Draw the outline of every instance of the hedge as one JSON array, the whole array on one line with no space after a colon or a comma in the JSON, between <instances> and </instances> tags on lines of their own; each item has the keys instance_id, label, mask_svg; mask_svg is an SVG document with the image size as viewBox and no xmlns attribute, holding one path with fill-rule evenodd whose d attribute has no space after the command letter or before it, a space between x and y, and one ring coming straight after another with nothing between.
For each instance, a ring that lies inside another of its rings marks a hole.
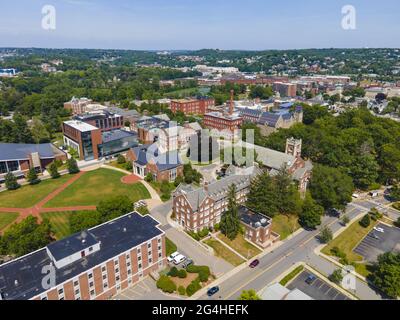
<instances>
[{"instance_id":1,"label":"hedge","mask_svg":"<svg viewBox=\"0 0 400 320\"><path fill-rule=\"evenodd\" d=\"M181 295L186 295L186 290L183 286L179 286L178 289L178 293Z\"/></svg>"},{"instance_id":2,"label":"hedge","mask_svg":"<svg viewBox=\"0 0 400 320\"><path fill-rule=\"evenodd\" d=\"M183 269L182 269L177 272L177 276L180 278L186 278L187 276L187 272Z\"/></svg>"},{"instance_id":3,"label":"hedge","mask_svg":"<svg viewBox=\"0 0 400 320\"><path fill-rule=\"evenodd\" d=\"M191 296L196 292L201 289L200 281L199 278L197 278L191 282L186 289L186 292L189 297Z\"/></svg>"},{"instance_id":4,"label":"hedge","mask_svg":"<svg viewBox=\"0 0 400 320\"><path fill-rule=\"evenodd\" d=\"M178 269L176 267L172 267L168 273L169 276L173 277L177 277L178 275Z\"/></svg>"},{"instance_id":5,"label":"hedge","mask_svg":"<svg viewBox=\"0 0 400 320\"><path fill-rule=\"evenodd\" d=\"M161 289L163 292L172 293L177 289L176 285L168 276L164 275L162 275L159 279L156 284L157 286L157 288Z\"/></svg>"},{"instance_id":6,"label":"hedge","mask_svg":"<svg viewBox=\"0 0 400 320\"><path fill-rule=\"evenodd\" d=\"M187 272L192 273L198 273L199 275L199 280L202 282L207 282L209 278L210 274L210 270L208 266L203 266L189 265L186 269Z\"/></svg>"}]
</instances>

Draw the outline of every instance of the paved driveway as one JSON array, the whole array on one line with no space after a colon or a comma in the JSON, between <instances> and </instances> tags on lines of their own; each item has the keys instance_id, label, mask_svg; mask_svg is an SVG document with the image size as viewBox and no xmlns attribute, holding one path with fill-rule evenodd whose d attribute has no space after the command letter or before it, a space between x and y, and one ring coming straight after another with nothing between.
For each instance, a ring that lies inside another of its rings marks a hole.
<instances>
[{"instance_id":1,"label":"paved driveway","mask_svg":"<svg viewBox=\"0 0 400 320\"><path fill-rule=\"evenodd\" d=\"M176 300L181 299L177 296L173 295L167 295L158 290L156 286L155 282L152 278L148 277L131 287L123 291L115 296L113 300Z\"/></svg>"}]
</instances>

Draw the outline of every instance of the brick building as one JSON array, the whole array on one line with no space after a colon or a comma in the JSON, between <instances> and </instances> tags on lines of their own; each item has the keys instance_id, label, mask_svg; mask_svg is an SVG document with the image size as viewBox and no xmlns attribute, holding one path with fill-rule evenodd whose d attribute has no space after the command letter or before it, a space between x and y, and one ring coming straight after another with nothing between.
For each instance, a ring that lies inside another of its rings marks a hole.
<instances>
[{"instance_id":1,"label":"brick building","mask_svg":"<svg viewBox=\"0 0 400 320\"><path fill-rule=\"evenodd\" d=\"M204 115L203 124L206 128L215 129L219 131L229 131L233 132L241 127L243 120L240 116L232 114L227 114L220 112L209 112Z\"/></svg>"},{"instance_id":2,"label":"brick building","mask_svg":"<svg viewBox=\"0 0 400 320\"><path fill-rule=\"evenodd\" d=\"M198 232L206 227L213 228L215 224L220 222L222 213L226 210L228 202L227 198L229 188L233 183L236 187L236 197L237 203L241 204L245 202L250 188L251 179L261 172L255 166L252 171L245 174L233 174L211 183L206 183L201 187L196 188L191 185L179 185L173 195L173 212L178 223L184 228L189 231Z\"/></svg>"},{"instance_id":3,"label":"brick building","mask_svg":"<svg viewBox=\"0 0 400 320\"><path fill-rule=\"evenodd\" d=\"M159 182L166 181L173 182L177 176L183 176L183 166L178 150L161 153L156 144L146 144L148 145L143 145L132 148L128 151L126 157L128 161L132 161L133 167L133 173L143 178L148 174L152 174L154 180Z\"/></svg>"},{"instance_id":4,"label":"brick building","mask_svg":"<svg viewBox=\"0 0 400 320\"><path fill-rule=\"evenodd\" d=\"M41 172L51 163L55 160L65 161L67 157L66 153L49 143L43 144L27 144L5 143L0 143L0 181L4 180L4 176L9 172L11 172L18 177L24 177L31 168L35 168L36 172Z\"/></svg>"},{"instance_id":5,"label":"brick building","mask_svg":"<svg viewBox=\"0 0 400 320\"><path fill-rule=\"evenodd\" d=\"M215 100L212 98L204 97L200 97L202 98L194 99L188 99L172 100L170 106L172 112L175 113L179 111L184 113L185 114L199 114L203 115L203 114L207 113L209 107L215 106Z\"/></svg>"},{"instance_id":6,"label":"brick building","mask_svg":"<svg viewBox=\"0 0 400 320\"><path fill-rule=\"evenodd\" d=\"M71 101L64 103L64 108L71 111L73 115L85 113L86 111L86 106L94 102L93 101L93 100L83 97L84 98L79 98L73 97L71 100Z\"/></svg>"},{"instance_id":7,"label":"brick building","mask_svg":"<svg viewBox=\"0 0 400 320\"><path fill-rule=\"evenodd\" d=\"M254 211L244 206L240 206L238 211L241 224L245 227L245 231L244 236L247 240L252 242L264 248L268 247L278 240L280 236L276 233L272 231L272 226L273 220L269 217L265 216L260 213Z\"/></svg>"},{"instance_id":8,"label":"brick building","mask_svg":"<svg viewBox=\"0 0 400 320\"><path fill-rule=\"evenodd\" d=\"M295 97L297 94L297 85L293 83L279 82L275 82L274 81L273 86L274 91L279 92L280 96L283 97Z\"/></svg>"},{"instance_id":9,"label":"brick building","mask_svg":"<svg viewBox=\"0 0 400 320\"><path fill-rule=\"evenodd\" d=\"M124 120L123 116L106 110L101 110L103 111L91 112L82 114L74 116L73 120L81 121L101 129L102 132L117 129L121 129L124 125Z\"/></svg>"},{"instance_id":10,"label":"brick building","mask_svg":"<svg viewBox=\"0 0 400 320\"><path fill-rule=\"evenodd\" d=\"M0 300L103 300L108 299L141 280L152 272L157 272L165 267L166 261L165 233L159 227L159 222L150 216L143 216L134 212L50 244L46 247L6 263L0 265Z\"/></svg>"}]
</instances>

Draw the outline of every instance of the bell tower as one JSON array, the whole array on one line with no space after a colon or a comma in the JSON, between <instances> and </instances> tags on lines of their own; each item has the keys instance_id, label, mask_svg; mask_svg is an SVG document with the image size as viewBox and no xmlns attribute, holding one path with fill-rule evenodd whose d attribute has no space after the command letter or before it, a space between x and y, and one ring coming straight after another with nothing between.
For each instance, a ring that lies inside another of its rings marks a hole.
<instances>
[{"instance_id":1,"label":"bell tower","mask_svg":"<svg viewBox=\"0 0 400 320\"><path fill-rule=\"evenodd\" d=\"M300 158L301 156L302 144L302 140L300 139L296 139L292 137L292 138L287 139L286 144L286 149L285 153L289 155L291 155L297 158Z\"/></svg>"}]
</instances>

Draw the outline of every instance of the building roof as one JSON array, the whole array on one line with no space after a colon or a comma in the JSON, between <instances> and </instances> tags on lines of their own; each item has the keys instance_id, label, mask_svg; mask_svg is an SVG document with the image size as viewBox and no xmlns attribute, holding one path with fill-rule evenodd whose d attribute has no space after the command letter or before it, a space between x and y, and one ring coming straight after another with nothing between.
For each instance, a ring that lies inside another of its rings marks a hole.
<instances>
[{"instance_id":1,"label":"building roof","mask_svg":"<svg viewBox=\"0 0 400 320\"><path fill-rule=\"evenodd\" d=\"M278 283L274 283L274 284L267 286L264 290L261 296L262 300L313 300L313 298L312 298L298 289L289 290L289 289L285 287Z\"/></svg>"},{"instance_id":2,"label":"building roof","mask_svg":"<svg viewBox=\"0 0 400 320\"><path fill-rule=\"evenodd\" d=\"M116 130L107 131L102 133L102 143L105 143L122 139L128 137L137 136L137 134L136 133L120 129L114 129Z\"/></svg>"},{"instance_id":3,"label":"building roof","mask_svg":"<svg viewBox=\"0 0 400 320\"><path fill-rule=\"evenodd\" d=\"M136 163L142 166L147 165L151 160L155 163L159 171L163 171L172 169L182 165L182 162L178 151L173 151L161 153L155 144L147 144L145 145L141 145L137 147L131 149L136 156Z\"/></svg>"},{"instance_id":4,"label":"building roof","mask_svg":"<svg viewBox=\"0 0 400 320\"><path fill-rule=\"evenodd\" d=\"M282 166L286 164L289 166L293 164L295 162L296 158L293 156L282 152L267 148L256 145L249 145L250 147L254 147L255 151L257 154L257 159L263 163L263 165L271 169L279 170Z\"/></svg>"},{"instance_id":5,"label":"building roof","mask_svg":"<svg viewBox=\"0 0 400 320\"><path fill-rule=\"evenodd\" d=\"M140 113L137 111L133 109L134 110L127 110L117 107L107 107L107 110L110 112L118 114L124 117L124 118L131 117L140 117Z\"/></svg>"},{"instance_id":6,"label":"building roof","mask_svg":"<svg viewBox=\"0 0 400 320\"><path fill-rule=\"evenodd\" d=\"M253 166L253 173L245 175L232 175L225 177L220 180L215 181L211 183L206 186L195 188L190 185L185 185L183 184L178 187L175 192L177 194L184 194L188 201L194 211L197 211L199 207L206 197L210 197L216 201L220 200L225 198L230 186L233 184L236 186L237 191L244 189L249 187L252 178L261 171Z\"/></svg>"},{"instance_id":7,"label":"building roof","mask_svg":"<svg viewBox=\"0 0 400 320\"><path fill-rule=\"evenodd\" d=\"M65 124L81 132L86 132L96 130L98 130L98 128L94 126L84 122L77 120L71 120L63 122L65 123Z\"/></svg>"},{"instance_id":8,"label":"building roof","mask_svg":"<svg viewBox=\"0 0 400 320\"><path fill-rule=\"evenodd\" d=\"M241 221L245 224L253 228L266 227L271 224L271 218L264 215L260 213L254 211L246 207L240 205L239 210L239 216Z\"/></svg>"},{"instance_id":9,"label":"building roof","mask_svg":"<svg viewBox=\"0 0 400 320\"><path fill-rule=\"evenodd\" d=\"M66 281L72 279L80 274L121 254L151 239L164 233L159 227L159 222L150 216L142 216L135 212L120 217L86 231L98 242L100 242L100 250L84 257L59 269L55 270L56 274L55 279L57 285L61 284ZM43 274L42 269L51 265L52 261L47 252L46 247L42 249L9 262L0 266L0 289L3 299L8 300L22 300L32 298L44 292L42 285ZM67 240L71 241L71 237L76 237L76 234L70 237L48 246L53 247L64 247L68 245Z\"/></svg>"},{"instance_id":10,"label":"building roof","mask_svg":"<svg viewBox=\"0 0 400 320\"><path fill-rule=\"evenodd\" d=\"M265 125L267 125L271 127L275 127L277 123L281 117L281 115L276 113L268 112L263 112L259 120L258 119L258 123Z\"/></svg>"},{"instance_id":11,"label":"building roof","mask_svg":"<svg viewBox=\"0 0 400 320\"><path fill-rule=\"evenodd\" d=\"M55 148L52 144L48 143L44 144L28 144L6 143L0 143L0 161L13 160L22 160L29 159L29 155L38 151L40 158L54 158L55 154Z\"/></svg>"}]
</instances>

